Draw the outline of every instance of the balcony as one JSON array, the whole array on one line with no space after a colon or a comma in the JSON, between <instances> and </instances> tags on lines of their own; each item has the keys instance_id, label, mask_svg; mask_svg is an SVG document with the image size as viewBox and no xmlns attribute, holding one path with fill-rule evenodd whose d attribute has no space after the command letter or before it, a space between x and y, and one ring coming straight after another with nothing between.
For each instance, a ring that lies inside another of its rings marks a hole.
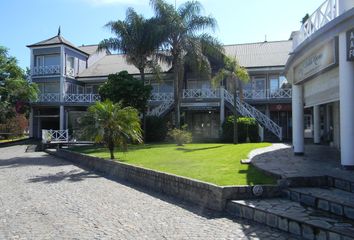
<instances>
[{"instance_id":1,"label":"balcony","mask_svg":"<svg viewBox=\"0 0 354 240\"><path fill-rule=\"evenodd\" d=\"M68 103L93 103L100 100L100 98L99 94L64 94L63 97L63 102ZM44 103L55 103L60 102L60 94L58 93L43 93L45 94L40 94L39 93L37 102Z\"/></svg>"},{"instance_id":2,"label":"balcony","mask_svg":"<svg viewBox=\"0 0 354 240\"><path fill-rule=\"evenodd\" d=\"M75 77L75 73L74 68L67 67L66 70L66 75L73 78Z\"/></svg>"},{"instance_id":3,"label":"balcony","mask_svg":"<svg viewBox=\"0 0 354 240\"><path fill-rule=\"evenodd\" d=\"M46 66L37 66L32 69L32 75L35 76L41 76L52 75L56 75L60 74L60 65L50 65Z\"/></svg>"},{"instance_id":4,"label":"balcony","mask_svg":"<svg viewBox=\"0 0 354 240\"><path fill-rule=\"evenodd\" d=\"M292 95L292 89L282 89L272 90L266 89L268 90L243 90L243 99L248 100L266 100L287 99L291 99ZM220 99L220 89L183 89L182 96L183 99L199 99L203 98L212 99ZM173 93L165 93L167 92L161 93L155 92L150 97L149 101L168 101L173 100Z\"/></svg>"}]
</instances>

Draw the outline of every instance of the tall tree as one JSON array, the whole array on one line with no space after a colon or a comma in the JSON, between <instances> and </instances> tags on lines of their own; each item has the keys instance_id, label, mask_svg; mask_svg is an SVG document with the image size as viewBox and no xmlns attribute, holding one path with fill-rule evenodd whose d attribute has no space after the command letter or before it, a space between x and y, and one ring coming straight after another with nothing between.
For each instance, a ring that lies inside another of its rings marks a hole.
<instances>
[{"instance_id":1,"label":"tall tree","mask_svg":"<svg viewBox=\"0 0 354 240\"><path fill-rule=\"evenodd\" d=\"M84 135L99 143L103 142L106 145L110 152L110 158L114 160L114 150L116 146L120 147L125 150L126 150L128 142L142 142L141 128L137 110L131 107L122 108L119 103L114 104L113 102L107 100L103 102L97 102L88 108L88 112L83 118L82 122Z\"/></svg>"},{"instance_id":2,"label":"tall tree","mask_svg":"<svg viewBox=\"0 0 354 240\"><path fill-rule=\"evenodd\" d=\"M144 83L138 79L135 78L126 71L122 71L117 74L110 74L108 77L108 81L101 86L99 90L100 95L102 100L109 99L115 103L121 102L124 107L129 106L133 107L142 112L146 109L148 100L150 96L152 87L149 85L144 85Z\"/></svg>"},{"instance_id":3,"label":"tall tree","mask_svg":"<svg viewBox=\"0 0 354 240\"><path fill-rule=\"evenodd\" d=\"M180 128L180 102L183 85L185 66L187 64L194 68L198 68L200 72L203 72L206 77L210 77L211 73L211 67L206 53L211 54L219 54L223 52L223 47L217 40L203 31L208 30L215 30L216 26L216 20L210 16L201 16L202 5L196 1L192 1L184 3L177 10L174 5L169 4L163 0L151 0L150 2L155 12L156 18L161 26L163 26L163 33L164 40L162 46L163 51L159 52L159 57L172 65L172 69L174 76L174 87L175 109L176 110L175 119L176 127Z\"/></svg>"},{"instance_id":4,"label":"tall tree","mask_svg":"<svg viewBox=\"0 0 354 240\"><path fill-rule=\"evenodd\" d=\"M25 74L23 70L17 65L17 61L15 58L8 55L8 50L4 47L0 46L0 113L0 123L2 123L16 115L16 113L25 113L28 109L28 102L36 100L38 91L37 85L33 83L29 83L25 78Z\"/></svg>"},{"instance_id":5,"label":"tall tree","mask_svg":"<svg viewBox=\"0 0 354 240\"><path fill-rule=\"evenodd\" d=\"M242 99L242 82L245 83L249 81L249 76L247 70L239 65L235 58L231 58L225 55L224 60L224 67L219 70L215 75L212 80L213 84L218 86L224 79L229 83L230 89L233 93L234 101L234 116L233 120L234 122L234 126L233 143L236 144L238 143L237 120L238 116L237 109L237 98L239 98L238 93L239 91L241 94L240 99Z\"/></svg>"},{"instance_id":6,"label":"tall tree","mask_svg":"<svg viewBox=\"0 0 354 240\"><path fill-rule=\"evenodd\" d=\"M112 33L116 35L115 37L102 40L99 44L98 50L107 49L124 53L126 57L127 62L132 64L139 70L141 79L144 83L145 79L145 70L148 69L154 73L159 73L159 65L154 57L157 50L161 43L162 33L154 18L146 19L141 15L135 12L133 8L128 8L126 12L126 17L124 21L121 20L108 22L105 26L110 29Z\"/></svg>"}]
</instances>

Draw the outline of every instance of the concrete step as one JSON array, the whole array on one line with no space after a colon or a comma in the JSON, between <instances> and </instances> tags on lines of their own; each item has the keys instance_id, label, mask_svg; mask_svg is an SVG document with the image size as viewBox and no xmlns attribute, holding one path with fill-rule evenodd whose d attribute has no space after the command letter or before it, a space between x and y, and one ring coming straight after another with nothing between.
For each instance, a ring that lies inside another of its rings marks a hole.
<instances>
[{"instance_id":1,"label":"concrete step","mask_svg":"<svg viewBox=\"0 0 354 240\"><path fill-rule=\"evenodd\" d=\"M284 198L275 198L271 199L243 200L233 200L228 202L226 208L227 212L233 216L252 220L293 234L299 236L304 239L334 239L345 240L354 239L354 221L323 211L301 205L299 202L295 202Z\"/></svg>"},{"instance_id":2,"label":"concrete step","mask_svg":"<svg viewBox=\"0 0 354 240\"><path fill-rule=\"evenodd\" d=\"M304 205L328 212L354 220L354 193L349 192L334 188L290 188L285 191L288 198L293 201L299 202Z\"/></svg>"}]
</instances>

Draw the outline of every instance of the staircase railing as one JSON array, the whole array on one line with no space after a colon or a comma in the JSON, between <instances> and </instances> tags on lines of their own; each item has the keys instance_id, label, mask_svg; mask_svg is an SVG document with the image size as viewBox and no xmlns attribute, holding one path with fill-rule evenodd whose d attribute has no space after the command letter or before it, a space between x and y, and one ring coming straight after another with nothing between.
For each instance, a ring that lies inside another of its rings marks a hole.
<instances>
[{"instance_id":1,"label":"staircase railing","mask_svg":"<svg viewBox=\"0 0 354 240\"><path fill-rule=\"evenodd\" d=\"M241 115L254 118L263 126L270 131L275 135L281 140L282 140L282 128L264 114L245 102L241 102L239 98L237 98L236 101L236 108ZM234 106L234 96L224 89L224 99L233 106Z\"/></svg>"},{"instance_id":2,"label":"staircase railing","mask_svg":"<svg viewBox=\"0 0 354 240\"><path fill-rule=\"evenodd\" d=\"M175 102L172 100L166 100L168 101L163 101L163 103L154 108L150 111L148 111L147 115L150 116L160 116L164 114L173 104Z\"/></svg>"}]
</instances>

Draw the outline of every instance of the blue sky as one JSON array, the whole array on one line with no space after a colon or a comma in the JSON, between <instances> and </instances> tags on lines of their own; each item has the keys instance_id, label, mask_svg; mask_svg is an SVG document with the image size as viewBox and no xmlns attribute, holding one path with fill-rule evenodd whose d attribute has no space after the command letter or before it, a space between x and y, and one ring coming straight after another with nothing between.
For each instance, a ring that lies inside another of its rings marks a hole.
<instances>
[{"instance_id":1,"label":"blue sky","mask_svg":"<svg viewBox=\"0 0 354 240\"><path fill-rule=\"evenodd\" d=\"M29 49L25 46L51 37L57 34L57 29L60 24L62 35L68 40L77 45L97 43L103 39L111 36L110 32L103 27L108 21L121 19L125 19L125 12L128 7L132 7L147 18L153 14L149 4L149 0L0 0L1 13L0 18L0 45L10 48L10 54L19 60L19 65L24 68L29 65ZM218 29L215 34L222 43L226 44L256 42L264 41L266 34L268 41L289 39L291 31L300 29L300 21L305 14L314 12L324 0L206 0L200 0L204 7L204 14L213 16L218 21ZM185 1L177 0L177 6ZM174 5L175 0L166 0Z\"/></svg>"}]
</instances>

